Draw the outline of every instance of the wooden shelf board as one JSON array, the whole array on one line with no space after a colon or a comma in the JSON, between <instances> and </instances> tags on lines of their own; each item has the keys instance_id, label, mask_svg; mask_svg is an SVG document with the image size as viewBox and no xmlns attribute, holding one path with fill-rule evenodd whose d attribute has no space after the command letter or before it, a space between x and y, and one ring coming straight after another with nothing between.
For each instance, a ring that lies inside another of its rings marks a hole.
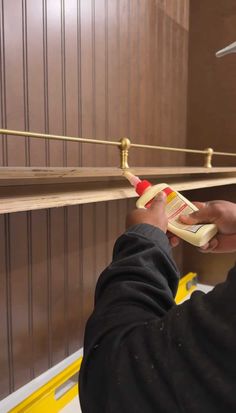
<instances>
[{"instance_id":1,"label":"wooden shelf board","mask_svg":"<svg viewBox=\"0 0 236 413\"><path fill-rule=\"evenodd\" d=\"M123 171L119 168L98 168L100 167L63 168L19 167L0 167L0 186L19 185L27 185L59 183L97 181L114 181L123 179L122 176ZM212 168L196 167L132 167L129 171L141 177L156 177L156 178L165 176L170 177L175 176L198 175L227 174L236 174L236 167L216 167Z\"/></svg>"},{"instance_id":2,"label":"wooden shelf board","mask_svg":"<svg viewBox=\"0 0 236 413\"><path fill-rule=\"evenodd\" d=\"M0 186L0 214L34 210L67 206L106 201L136 197L137 196L133 188L129 186L126 180L122 178L122 181L116 182L83 182L75 184L71 183L61 184L39 185L32 185ZM189 175L184 178L175 176L168 179L168 184L177 190L181 191L236 184L236 176L216 178L205 175L194 179Z\"/></svg>"}]
</instances>

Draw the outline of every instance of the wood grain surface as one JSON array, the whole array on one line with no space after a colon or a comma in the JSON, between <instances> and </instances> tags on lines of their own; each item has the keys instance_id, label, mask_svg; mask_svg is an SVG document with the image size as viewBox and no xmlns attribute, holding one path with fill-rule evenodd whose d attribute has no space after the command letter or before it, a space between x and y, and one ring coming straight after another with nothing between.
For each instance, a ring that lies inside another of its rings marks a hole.
<instances>
[{"instance_id":1,"label":"wood grain surface","mask_svg":"<svg viewBox=\"0 0 236 413\"><path fill-rule=\"evenodd\" d=\"M188 55L188 0L69 0L6 0L0 0L0 126L4 128L107 139L114 137L130 136L133 142L169 146L186 147L187 87ZM133 200L120 199L104 202L102 202L0 215L0 284L1 321L0 338L1 346L0 365L0 394L3 398L83 345L83 325L92 309L94 288L99 272L110 261L114 239L123 231L126 211L133 206ZM70 167L69 177L77 179L79 167L117 167L119 156L115 149L95 145L91 147L71 142L46 141L12 136L0 136L0 166L12 168L15 181L20 181L25 172L13 168L20 167L31 167L33 175L41 176L40 168L56 168L50 175L62 179L58 168ZM130 165L146 167L170 167L184 165L185 155L172 153L164 154L156 151L132 149ZM31 205L34 209L39 201L36 196ZM93 168L92 178L100 173ZM19 197L15 205L22 205Z\"/></svg>"}]
</instances>

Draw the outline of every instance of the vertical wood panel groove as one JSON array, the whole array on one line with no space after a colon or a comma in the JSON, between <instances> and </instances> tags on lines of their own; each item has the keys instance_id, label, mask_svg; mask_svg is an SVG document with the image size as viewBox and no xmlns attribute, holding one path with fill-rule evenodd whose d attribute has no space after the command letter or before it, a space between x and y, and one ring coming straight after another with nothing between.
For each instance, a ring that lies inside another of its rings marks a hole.
<instances>
[{"instance_id":1,"label":"vertical wood panel groove","mask_svg":"<svg viewBox=\"0 0 236 413\"><path fill-rule=\"evenodd\" d=\"M84 327L85 323L85 316L84 312L85 300L84 301L85 295L85 288L84 283L85 285L84 268L84 258L83 254L84 248L83 236L84 224L84 206L82 205L79 207L80 211L79 216L80 236L80 247L81 251L80 262L81 285L82 296L81 299L81 307L82 323L82 327Z\"/></svg>"},{"instance_id":2,"label":"vertical wood panel groove","mask_svg":"<svg viewBox=\"0 0 236 413\"><path fill-rule=\"evenodd\" d=\"M7 312L7 335L8 353L9 375L9 387L10 393L14 391L14 373L13 350L13 345L12 322L12 311L11 288L11 268L10 245L10 214L5 214L5 241L6 261L5 259L6 265L6 290Z\"/></svg>"},{"instance_id":3,"label":"vertical wood panel groove","mask_svg":"<svg viewBox=\"0 0 236 413\"><path fill-rule=\"evenodd\" d=\"M117 42L117 57L118 75L117 84L116 86L118 91L117 102L117 106L119 111L118 115L117 134L118 138L120 136L120 132L121 116L120 105L121 101L120 94L120 74L121 70L120 61L120 23L121 25L120 18L120 0L117 0L117 8L116 12L117 16L117 28L116 32Z\"/></svg>"},{"instance_id":4,"label":"vertical wood panel groove","mask_svg":"<svg viewBox=\"0 0 236 413\"><path fill-rule=\"evenodd\" d=\"M148 35L148 39L149 57L148 55L149 69L150 76L153 80L152 84L149 80L148 87L148 94L147 101L153 101L154 103L150 114L147 118L147 126L149 134L149 140L151 144L155 144L157 142L156 129L156 117L158 116L157 107L157 93L156 95L157 87L157 77L156 72L158 72L157 53L157 11L156 13L157 6L156 1L153 1L151 10L148 14L147 29ZM147 160L151 165L155 164L155 158L153 153L149 152L149 155L147 152ZM153 50L153 55L151 54L151 50Z\"/></svg>"},{"instance_id":5,"label":"vertical wood panel groove","mask_svg":"<svg viewBox=\"0 0 236 413\"><path fill-rule=\"evenodd\" d=\"M65 0L61 0L61 66L62 76L61 74L62 82L62 131L63 135L67 135L67 131L66 112L66 63L65 42ZM67 143L65 140L63 143L63 166L66 167L67 165Z\"/></svg>"},{"instance_id":6,"label":"vertical wood panel groove","mask_svg":"<svg viewBox=\"0 0 236 413\"><path fill-rule=\"evenodd\" d=\"M95 0L92 0L92 135L95 140L97 136L96 131L96 119L97 115L96 110L96 69L95 48L95 34L96 36L95 27ZM95 164L96 160L96 148L97 150L96 146L93 151L93 164Z\"/></svg>"},{"instance_id":7,"label":"vertical wood panel groove","mask_svg":"<svg viewBox=\"0 0 236 413\"><path fill-rule=\"evenodd\" d=\"M108 139L109 135L109 104L108 106L109 98L109 92L108 75L109 71L108 60L108 0L105 0L105 139ZM106 146L105 153L106 164L108 164L108 150Z\"/></svg>"},{"instance_id":8,"label":"vertical wood panel groove","mask_svg":"<svg viewBox=\"0 0 236 413\"><path fill-rule=\"evenodd\" d=\"M159 62L158 61L158 10L156 2L155 3L155 22L154 43L154 62L153 60L154 68L154 92L153 90L154 95L153 96L154 100L154 104L153 125L154 123L153 133L151 141L152 146L153 145L157 138L157 120L159 107L158 103L159 99L157 95L158 79L159 68L158 67ZM151 160L153 161L153 156L151 156Z\"/></svg>"},{"instance_id":9,"label":"vertical wood panel groove","mask_svg":"<svg viewBox=\"0 0 236 413\"><path fill-rule=\"evenodd\" d=\"M140 45L140 55L139 60L140 62L144 61L145 62L142 66L142 76L141 74L142 83L140 80L140 86L142 85L141 95L140 102L142 102L144 107L149 107L146 113L145 116L142 107L139 108L140 111L138 115L138 119L140 119L140 124L139 128L140 132L139 136L140 142L144 140L147 142L150 142L150 136L149 127L150 123L151 115L153 109L152 105L150 108L148 102L154 100L152 99L149 100L149 84L154 81L151 73L150 68L149 57L153 58L153 54L150 50L149 39L149 26L148 28L149 20L149 15L152 5L152 1L150 1L150 6L148 9L147 7L143 8L143 3L141 9L142 13L139 18L139 20L143 20L143 32L144 40L142 43L142 48ZM149 163L149 155L148 151L145 151L142 159L142 163L147 164ZM144 54L144 59L142 58Z\"/></svg>"},{"instance_id":10,"label":"vertical wood panel groove","mask_svg":"<svg viewBox=\"0 0 236 413\"><path fill-rule=\"evenodd\" d=\"M78 73L78 135L82 137L82 92L81 71L81 0L77 0L77 51ZM78 144L78 166L82 165L82 143Z\"/></svg>"},{"instance_id":11,"label":"vertical wood panel groove","mask_svg":"<svg viewBox=\"0 0 236 413\"><path fill-rule=\"evenodd\" d=\"M105 122L104 127L105 139L108 139L108 0L105 0L105 34L104 40L105 46ZM108 262L109 252L109 205L110 204L106 203L105 208L106 215L105 224L106 228L105 232L106 240L106 257ZM106 147L105 150L105 155L104 159L107 166L108 163L108 151Z\"/></svg>"},{"instance_id":12,"label":"vertical wood panel groove","mask_svg":"<svg viewBox=\"0 0 236 413\"><path fill-rule=\"evenodd\" d=\"M47 314L48 318L47 322L48 324L47 328L48 342L48 367L52 367L52 312L52 278L51 257L51 209L47 210L47 308Z\"/></svg>"},{"instance_id":13,"label":"vertical wood panel groove","mask_svg":"<svg viewBox=\"0 0 236 413\"><path fill-rule=\"evenodd\" d=\"M22 32L23 54L23 86L24 108L24 126L25 130L29 131L29 102L28 79L28 58L27 35L27 5L26 0L22 0ZM30 161L30 138L26 137L25 140L25 152L26 166L30 166L31 162Z\"/></svg>"},{"instance_id":14,"label":"vertical wood panel groove","mask_svg":"<svg viewBox=\"0 0 236 413\"><path fill-rule=\"evenodd\" d=\"M32 262L32 214L31 212L27 212L27 240L28 262L28 332L30 343L30 356L29 354L30 362L30 378L33 379L34 377L34 352L33 343L34 345L33 338L33 285Z\"/></svg>"},{"instance_id":15,"label":"vertical wood panel groove","mask_svg":"<svg viewBox=\"0 0 236 413\"><path fill-rule=\"evenodd\" d=\"M97 274L98 260L98 256L96 247L97 243L96 244L97 236L97 220L99 223L99 216L97 212L97 205L95 202L93 205L93 214L92 218L93 226L93 243L94 247L93 264L93 279L94 285L96 284Z\"/></svg>"},{"instance_id":16,"label":"vertical wood panel groove","mask_svg":"<svg viewBox=\"0 0 236 413\"><path fill-rule=\"evenodd\" d=\"M168 55L168 51L166 51L166 54L162 53L162 91L161 95L162 99L161 105L162 109L161 118L160 116L162 128L161 133L161 143L163 146L166 139L165 134L166 133L165 128L166 123L167 125L166 116L166 99L167 91L165 91L165 86L166 84L166 89L168 89L168 81L166 73L167 73L167 65L166 63ZM166 38L166 34L167 30L166 25L166 17L165 14L163 20L162 37L163 35L162 48L165 45L169 46L168 45Z\"/></svg>"},{"instance_id":17,"label":"vertical wood panel groove","mask_svg":"<svg viewBox=\"0 0 236 413\"><path fill-rule=\"evenodd\" d=\"M79 273L79 277L80 305L80 319L79 317L81 330L83 330L84 324L84 316L83 312L84 304L84 282L83 277L84 279L83 268L83 258L82 254L83 248L83 235L82 237L83 214L82 205L78 207L78 222L79 232L78 236L79 248L79 267L78 269Z\"/></svg>"},{"instance_id":18,"label":"vertical wood panel groove","mask_svg":"<svg viewBox=\"0 0 236 413\"><path fill-rule=\"evenodd\" d=\"M128 81L127 100L127 122L128 136L131 140L131 135L130 116L130 104L131 94L130 90L131 78L131 57L130 59L131 51L131 8L130 1L128 1L128 59L127 63L128 67Z\"/></svg>"},{"instance_id":19,"label":"vertical wood panel groove","mask_svg":"<svg viewBox=\"0 0 236 413\"><path fill-rule=\"evenodd\" d=\"M110 260L109 253L109 233L108 216L108 212L109 204L107 203L105 203L105 235L106 245L105 249L106 263L108 264Z\"/></svg>"},{"instance_id":20,"label":"vertical wood panel groove","mask_svg":"<svg viewBox=\"0 0 236 413\"><path fill-rule=\"evenodd\" d=\"M137 29L137 55L138 57L136 62L137 68L137 78L138 82L137 87L137 96L136 125L136 133L135 140L137 140L137 142L140 142L140 116L141 110L140 105L141 107L141 102L140 95L141 95L140 91L141 85L141 81L140 60L140 39L141 35L143 38L144 33L141 32L140 28L138 31ZM140 17L142 18L142 16L140 16L140 2L142 0L138 0L137 5L137 21L140 21L141 28L143 28L143 22L141 23ZM141 156L140 151L138 155L137 154L138 160Z\"/></svg>"},{"instance_id":21,"label":"vertical wood panel groove","mask_svg":"<svg viewBox=\"0 0 236 413\"><path fill-rule=\"evenodd\" d=\"M96 63L95 52L96 54L95 46L96 48L95 39L96 34L95 21L95 0L92 0L92 36L92 101L92 135L95 140L97 136L96 129L96 120L97 116L96 109ZM96 214L96 202L95 204L94 202L92 211L93 233L93 245L95 245L96 235L96 224L95 220ZM93 275L94 283L96 283L96 275L97 257L96 248L94 248L93 267ZM93 164L95 164L96 160L96 148L94 148L93 155Z\"/></svg>"},{"instance_id":22,"label":"vertical wood panel groove","mask_svg":"<svg viewBox=\"0 0 236 413\"><path fill-rule=\"evenodd\" d=\"M5 56L5 40L4 29L5 25L4 20L4 0L1 0L0 8L1 12L0 19L0 65L1 69L0 78L1 102L1 117L2 127L5 128L7 127L6 108L6 79ZM3 166L7 166L8 164L7 143L7 139L6 135L2 135L2 160Z\"/></svg>"},{"instance_id":23,"label":"vertical wood panel groove","mask_svg":"<svg viewBox=\"0 0 236 413\"><path fill-rule=\"evenodd\" d=\"M174 100L175 98L175 87L174 82L176 67L173 57L173 34L174 30L174 26L169 24L169 36L170 40L169 49L169 80L170 78L169 85L169 95L171 99L172 95ZM172 105L169 110L169 123L170 125L174 124L173 120L173 114L174 110L173 105ZM176 11L174 3L173 6L173 15L176 16ZM172 77L171 75L171 69L173 67ZM170 135L171 131L169 127L169 131L168 135ZM175 134L175 130L174 129L173 134ZM176 43L176 39L175 37L175 41ZM172 155L171 153L171 157L172 159Z\"/></svg>"},{"instance_id":24,"label":"vertical wood panel groove","mask_svg":"<svg viewBox=\"0 0 236 413\"><path fill-rule=\"evenodd\" d=\"M64 206L64 258L65 256L64 263L64 306L65 328L65 357L69 356L69 328L68 324L69 320L68 313L68 309L69 305L68 300L68 294L69 290L68 285L68 256L69 252L68 243L68 208Z\"/></svg>"},{"instance_id":25,"label":"vertical wood panel groove","mask_svg":"<svg viewBox=\"0 0 236 413\"><path fill-rule=\"evenodd\" d=\"M43 56L44 78L44 127L45 133L49 133L49 104L48 99L49 101L48 92L48 56L47 35L47 2L46 0L42 0L43 8ZM49 142L49 140L45 140L46 165L47 166L51 165L50 164Z\"/></svg>"}]
</instances>

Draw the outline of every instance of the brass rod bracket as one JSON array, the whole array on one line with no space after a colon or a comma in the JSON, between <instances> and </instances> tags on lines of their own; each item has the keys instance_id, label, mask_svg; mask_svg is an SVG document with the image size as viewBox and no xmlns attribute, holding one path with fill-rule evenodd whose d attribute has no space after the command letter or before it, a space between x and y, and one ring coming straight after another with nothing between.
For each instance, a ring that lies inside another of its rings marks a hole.
<instances>
[{"instance_id":1,"label":"brass rod bracket","mask_svg":"<svg viewBox=\"0 0 236 413\"><path fill-rule=\"evenodd\" d=\"M129 168L128 161L129 150L131 146L131 142L129 138L125 137L121 138L119 147L120 151L120 168L123 169L127 169Z\"/></svg>"},{"instance_id":2,"label":"brass rod bracket","mask_svg":"<svg viewBox=\"0 0 236 413\"><path fill-rule=\"evenodd\" d=\"M204 163L204 167L209 168L213 167L212 166L212 157L214 152L212 148L206 148L206 153Z\"/></svg>"}]
</instances>

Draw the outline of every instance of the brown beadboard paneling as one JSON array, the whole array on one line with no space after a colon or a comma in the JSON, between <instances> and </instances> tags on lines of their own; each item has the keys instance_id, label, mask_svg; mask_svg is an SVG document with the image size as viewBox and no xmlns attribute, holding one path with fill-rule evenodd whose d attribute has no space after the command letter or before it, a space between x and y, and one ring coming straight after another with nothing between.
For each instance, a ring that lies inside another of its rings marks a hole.
<instances>
[{"instance_id":1,"label":"brown beadboard paneling","mask_svg":"<svg viewBox=\"0 0 236 413\"><path fill-rule=\"evenodd\" d=\"M94 2L93 16L94 26L92 34L93 36L93 56L94 60L93 73L93 101L94 121L93 125L94 137L99 138L107 138L108 135L107 124L106 90L106 44L105 40L106 30L106 0L100 0L99 2L95 1ZM100 145L93 148L95 156L94 157L94 165L99 166L106 164L108 148Z\"/></svg>"},{"instance_id":2,"label":"brown beadboard paneling","mask_svg":"<svg viewBox=\"0 0 236 413\"><path fill-rule=\"evenodd\" d=\"M160 26L158 32L159 41L157 46L161 48L160 63L158 67L159 73L157 83L157 93L161 92L158 100L159 106L159 115L156 122L160 122L159 133L160 139L156 138L156 143L163 145L182 147L186 146L186 104L182 101L181 96L186 96L187 90L187 76L183 77L182 72L187 64L187 40L186 31L161 10L158 11L160 22ZM174 153L168 152L166 153L157 153L156 159L160 165L181 165L184 161L183 155L176 156ZM179 47L183 47L182 52L178 55ZM175 75L178 71L178 76Z\"/></svg>"},{"instance_id":3,"label":"brown beadboard paneling","mask_svg":"<svg viewBox=\"0 0 236 413\"><path fill-rule=\"evenodd\" d=\"M117 235L120 235L124 232L125 228L125 219L127 212L128 209L128 205L127 200L118 200L117 205L118 205L117 218Z\"/></svg>"},{"instance_id":4,"label":"brown beadboard paneling","mask_svg":"<svg viewBox=\"0 0 236 413\"><path fill-rule=\"evenodd\" d=\"M6 127L14 129L24 129L25 126L24 121L24 90L23 67L23 39L22 32L23 28L22 19L22 3L14 0L10 0L2 4L3 9L4 27L4 52L5 77L6 95L5 106L6 116ZM15 166L27 165L28 161L27 139L12 136L7 138L7 145L6 149L7 153L6 165Z\"/></svg>"},{"instance_id":5,"label":"brown beadboard paneling","mask_svg":"<svg viewBox=\"0 0 236 413\"><path fill-rule=\"evenodd\" d=\"M83 326L93 308L94 296L94 287L96 278L95 259L94 261L95 253L95 246L94 242L95 228L95 204L88 204L82 206L82 249L82 262L83 284Z\"/></svg>"},{"instance_id":6,"label":"brown beadboard paneling","mask_svg":"<svg viewBox=\"0 0 236 413\"><path fill-rule=\"evenodd\" d=\"M147 11L146 16L146 29L147 33L146 50L147 48L146 57L147 71L146 75L147 79L152 79L152 81L148 81L146 85L146 103L149 108L146 115L145 124L145 128L143 132L143 135L147 134L147 141L155 144L155 139L157 139L156 123L157 100L157 83L156 85L157 77L157 73L159 62L157 58L157 43L158 39L157 32L158 27L157 18L158 9L157 9L155 1L152 1ZM156 160L155 155L152 151L146 151L145 156L145 164L149 165L153 164L157 164ZM153 107L151 111L149 106L151 102L153 102Z\"/></svg>"},{"instance_id":7,"label":"brown beadboard paneling","mask_svg":"<svg viewBox=\"0 0 236 413\"><path fill-rule=\"evenodd\" d=\"M129 134L133 141L138 142L138 138L137 137L138 133L139 121L139 108L141 103L139 99L139 68L140 62L138 57L139 51L139 32L138 23L139 25L138 16L138 8L139 4L136 0L131 0L129 6L129 40L128 44L129 48L129 89L128 87L129 95L129 130ZM142 156L140 150L131 150L130 153L130 159L129 161L130 165L140 165L141 157Z\"/></svg>"},{"instance_id":8,"label":"brown beadboard paneling","mask_svg":"<svg viewBox=\"0 0 236 413\"><path fill-rule=\"evenodd\" d=\"M114 201L111 201L107 202L107 231L108 251L108 261L111 261L115 237L118 235L117 221L118 217L118 202Z\"/></svg>"},{"instance_id":9,"label":"brown beadboard paneling","mask_svg":"<svg viewBox=\"0 0 236 413\"><path fill-rule=\"evenodd\" d=\"M0 3L0 120L2 127L6 128L6 86L5 65L5 42L4 38L5 34L5 24L3 4L3 0L1 0ZM0 148L1 146L0 154L0 158L1 166L5 166L7 157L6 145L7 139L3 134L0 138Z\"/></svg>"},{"instance_id":10,"label":"brown beadboard paneling","mask_svg":"<svg viewBox=\"0 0 236 413\"><path fill-rule=\"evenodd\" d=\"M48 309L48 267L50 263L48 255L47 222L47 211L43 210L44 211L34 211L31 215L31 226L30 230L31 234L31 242L29 246L30 252L30 256L29 261L31 266L32 282L32 290L31 295L32 305L32 320L33 342L33 361L32 366L35 378L49 367L49 348Z\"/></svg>"},{"instance_id":11,"label":"brown beadboard paneling","mask_svg":"<svg viewBox=\"0 0 236 413\"><path fill-rule=\"evenodd\" d=\"M78 29L79 25L77 24L78 20L78 4L77 0L71 0L63 2L64 11L63 16L65 20L64 27L64 71L63 96L64 104L63 102L64 111L63 115L64 129L66 135L75 136L82 135L79 131L79 124L80 120L78 115L79 111L79 96L80 94L78 82L80 75L78 68ZM66 142L66 155L65 164L71 166L79 166L79 152L80 148L78 144L73 142Z\"/></svg>"},{"instance_id":12,"label":"brown beadboard paneling","mask_svg":"<svg viewBox=\"0 0 236 413\"><path fill-rule=\"evenodd\" d=\"M81 14L81 85L82 113L82 135L90 137L93 136L94 128L94 93L93 95L94 87L94 73L93 68L94 60L94 40L93 36L94 24L94 2L91 0L80 0ZM94 154L90 144L82 145L82 166L89 166L93 165L94 159Z\"/></svg>"},{"instance_id":13,"label":"brown beadboard paneling","mask_svg":"<svg viewBox=\"0 0 236 413\"><path fill-rule=\"evenodd\" d=\"M48 80L48 44L47 33L48 29L47 18L47 0L43 0L42 3L42 12L43 20L42 24L43 36L43 77L44 85L43 89L44 95L44 129L46 133L49 133L49 103ZM49 142L47 139L45 142L45 150L46 166L50 166L49 146Z\"/></svg>"},{"instance_id":14,"label":"brown beadboard paneling","mask_svg":"<svg viewBox=\"0 0 236 413\"><path fill-rule=\"evenodd\" d=\"M49 298L51 302L51 312L50 316L51 328L50 340L52 354L51 355L52 366L68 355L67 328L66 318L68 315L68 301L66 298L68 294L68 268L65 264L66 258L67 257L65 247L65 216L66 208L58 208L50 211L50 255L51 259L50 278L50 294Z\"/></svg>"},{"instance_id":15,"label":"brown beadboard paneling","mask_svg":"<svg viewBox=\"0 0 236 413\"><path fill-rule=\"evenodd\" d=\"M15 0L10 0L5 4L2 0L1 17L1 85L1 124L10 128L40 130L101 138L129 136L136 142L186 146L186 99L188 44L188 0L182 0L177 4L175 0L171 0L165 3L154 0L111 0L73 0L69 2L62 0L44 0L35 5L33 0L23 0L21 4ZM4 137L1 153L2 163L13 165L78 165L83 159L83 165L118 165L118 154L116 149L84 145L82 151L76 143L38 141L16 137L9 137L7 147ZM138 165L183 163L184 157L179 154L168 154L164 157L158 152L132 150L131 163Z\"/></svg>"},{"instance_id":16,"label":"brown beadboard paneling","mask_svg":"<svg viewBox=\"0 0 236 413\"><path fill-rule=\"evenodd\" d=\"M236 10L236 4L234 0L229 0L226 2L223 0L200 0L197 2L192 1L190 4L190 25L189 40L190 44L189 55L189 77L188 100L188 130L187 137L188 145L198 148L212 147L217 151L232 152L236 152L236 143L235 139L236 129L235 104L236 100L236 85L235 80L236 62L235 53L222 58L216 58L215 54L217 50L224 48L235 40ZM213 159L213 166L231 166L235 165L235 158L215 156ZM199 165L202 160L201 156L187 156L187 161L188 165Z\"/></svg>"},{"instance_id":17,"label":"brown beadboard paneling","mask_svg":"<svg viewBox=\"0 0 236 413\"><path fill-rule=\"evenodd\" d=\"M24 67L25 77L25 106L27 123L26 121L26 129L33 130L37 132L45 131L44 94L44 54L43 31L43 13L42 2L36 2L33 0L28 0L24 4L24 20L26 25L27 25L24 31L25 47L25 63ZM29 163L33 166L43 165L46 166L46 142L40 139L29 139Z\"/></svg>"},{"instance_id":18,"label":"brown beadboard paneling","mask_svg":"<svg viewBox=\"0 0 236 413\"><path fill-rule=\"evenodd\" d=\"M144 2L138 0L137 5L137 24L139 29L136 31L137 39L137 60L135 63L137 66L137 100L135 103L137 106L136 132L137 140L140 144L143 140L144 135L148 142L148 136L146 126L147 113L153 110L150 106L148 109L147 92L147 86L151 79L147 77L148 60L148 56L150 52L148 49L147 38L147 14L148 10ZM138 157L140 165L144 162L147 154L146 150L143 155L140 150ZM152 57L154 55L151 53ZM147 108L147 111L144 109Z\"/></svg>"},{"instance_id":19,"label":"brown beadboard paneling","mask_svg":"<svg viewBox=\"0 0 236 413\"><path fill-rule=\"evenodd\" d=\"M131 136L133 141L152 144L186 146L186 100L188 45L188 0L175 1L147 0L45 0L38 2L31 0L0 0L0 126L4 127L107 139ZM114 241L124 230L126 212L134 207L134 200L121 200L80 206L7 215L0 219L1 236L0 240L1 256L0 273L2 320L0 337L2 345L0 377L2 397L13 391L78 349L82 346L84 325L93 307L95 283L101 271L111 259ZM0 164L22 166L119 166L119 154L116 148L37 140L17 137L0 137ZM184 163L184 157L180 155L132 149L130 160L130 165L179 165Z\"/></svg>"},{"instance_id":20,"label":"brown beadboard paneling","mask_svg":"<svg viewBox=\"0 0 236 413\"><path fill-rule=\"evenodd\" d=\"M229 55L219 59L215 57L215 52L235 41L236 3L232 0L200 0L190 2L189 57L188 111L187 128L187 142L189 147L202 148L210 146L219 151L236 152L235 136L236 132L235 104L236 100L236 88L235 79L236 61L235 54ZM225 280L228 270L234 264L235 254L203 254L185 243L184 248L184 271L196 270L201 282L214 285ZM212 189L189 192L186 196L195 201L207 201L217 199L225 199L232 202L236 201L234 187L227 186ZM230 166L235 165L235 158L214 156L213 161L213 166ZM187 164L193 166L203 164L202 156L187 155Z\"/></svg>"},{"instance_id":21,"label":"brown beadboard paneling","mask_svg":"<svg viewBox=\"0 0 236 413\"><path fill-rule=\"evenodd\" d=\"M95 224L94 222L95 230L94 238L95 250L95 278L97 279L99 275L104 269L108 262L108 258L110 259L112 257L108 257L107 231L108 231L107 224L107 203L103 202L94 204Z\"/></svg>"},{"instance_id":22,"label":"brown beadboard paneling","mask_svg":"<svg viewBox=\"0 0 236 413\"><path fill-rule=\"evenodd\" d=\"M130 3L125 0L120 0L119 17L119 22L120 26L119 31L119 46L120 54L119 58L120 64L119 70L120 76L120 82L119 86L120 92L120 101L119 124L119 133L121 137L130 136L129 123L129 104L130 92L129 88L130 78L130 66L129 62L130 54Z\"/></svg>"},{"instance_id":23,"label":"brown beadboard paneling","mask_svg":"<svg viewBox=\"0 0 236 413\"><path fill-rule=\"evenodd\" d=\"M107 38L107 74L108 78L107 82L108 94L108 135L117 139L120 135L120 127L119 123L120 111L120 44L120 16L119 1L107 1L107 30L106 34ZM117 152L114 148L108 147L108 162L109 166L117 165Z\"/></svg>"},{"instance_id":24,"label":"brown beadboard paneling","mask_svg":"<svg viewBox=\"0 0 236 413\"><path fill-rule=\"evenodd\" d=\"M0 345L1 350L0 355L0 398L7 396L9 392L9 388L11 388L10 375L12 373L12 369L10 369L10 356L11 348L9 345L10 331L8 328L11 315L9 298L8 291L9 286L8 282L7 277L9 277L7 269L7 264L6 262L7 258L6 251L8 247L6 244L7 240L6 231L5 221L5 217L2 215L0 218L0 252L1 250L0 259L0 275L1 273L0 282Z\"/></svg>"},{"instance_id":25,"label":"brown beadboard paneling","mask_svg":"<svg viewBox=\"0 0 236 413\"><path fill-rule=\"evenodd\" d=\"M67 230L67 253L66 257L68 269L67 292L66 301L67 299L68 312L66 321L67 323L67 328L69 351L69 355L82 346L82 340L83 336L82 325L82 277L80 264L81 260L80 231L81 233L80 224L80 208L72 206L67 209L67 222L65 222Z\"/></svg>"},{"instance_id":26,"label":"brown beadboard paneling","mask_svg":"<svg viewBox=\"0 0 236 413\"><path fill-rule=\"evenodd\" d=\"M29 234L28 213L17 213L10 215L9 223L9 244L10 264L9 275L10 279L11 311L11 324L12 332L11 336L12 344L12 357L13 383L14 389L20 387L23 383L28 381L33 378L31 366L32 364L32 314L31 297L32 287L31 266L29 263L29 247L28 249Z\"/></svg>"},{"instance_id":27,"label":"brown beadboard paneling","mask_svg":"<svg viewBox=\"0 0 236 413\"><path fill-rule=\"evenodd\" d=\"M61 0L47 0L46 5L46 15L47 37L47 61L48 83L48 106L49 128L49 132L56 133L63 133L63 113L65 109L65 103L63 99L64 69L63 71L64 64L63 63L65 57L62 42L64 27L64 15ZM66 146L65 142L57 141L49 141L49 166L65 165L65 158L64 153Z\"/></svg>"}]
</instances>

